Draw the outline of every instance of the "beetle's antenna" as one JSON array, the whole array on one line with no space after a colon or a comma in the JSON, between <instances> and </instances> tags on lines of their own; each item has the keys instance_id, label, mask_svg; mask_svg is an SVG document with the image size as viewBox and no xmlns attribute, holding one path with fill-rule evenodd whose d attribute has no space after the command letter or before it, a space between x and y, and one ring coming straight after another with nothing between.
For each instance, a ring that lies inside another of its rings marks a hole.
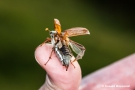
<instances>
[{"instance_id":1,"label":"beetle's antenna","mask_svg":"<svg viewBox=\"0 0 135 90\"><path fill-rule=\"evenodd\" d=\"M49 32L51 31L47 28L45 28L45 31L49 31Z\"/></svg>"}]
</instances>

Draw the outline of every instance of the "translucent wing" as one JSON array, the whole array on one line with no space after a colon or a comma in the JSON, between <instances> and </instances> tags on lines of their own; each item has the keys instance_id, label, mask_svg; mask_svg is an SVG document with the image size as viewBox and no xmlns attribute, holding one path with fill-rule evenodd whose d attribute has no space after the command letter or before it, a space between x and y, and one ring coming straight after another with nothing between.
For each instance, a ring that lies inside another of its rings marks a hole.
<instances>
[{"instance_id":1,"label":"translucent wing","mask_svg":"<svg viewBox=\"0 0 135 90\"><path fill-rule=\"evenodd\" d=\"M69 44L74 52L77 54L76 59L76 60L81 59L82 59L83 55L84 57L85 47L84 46L71 40L70 39Z\"/></svg>"},{"instance_id":2,"label":"translucent wing","mask_svg":"<svg viewBox=\"0 0 135 90\"><path fill-rule=\"evenodd\" d=\"M55 31L59 32L57 33L60 34L61 32L61 25L58 19L54 19L54 25Z\"/></svg>"},{"instance_id":3,"label":"translucent wing","mask_svg":"<svg viewBox=\"0 0 135 90\"><path fill-rule=\"evenodd\" d=\"M76 28L71 28L64 31L63 34L65 34L65 32L68 36L69 37L75 36L82 35L90 34L89 30L85 28L81 27L74 27Z\"/></svg>"}]
</instances>

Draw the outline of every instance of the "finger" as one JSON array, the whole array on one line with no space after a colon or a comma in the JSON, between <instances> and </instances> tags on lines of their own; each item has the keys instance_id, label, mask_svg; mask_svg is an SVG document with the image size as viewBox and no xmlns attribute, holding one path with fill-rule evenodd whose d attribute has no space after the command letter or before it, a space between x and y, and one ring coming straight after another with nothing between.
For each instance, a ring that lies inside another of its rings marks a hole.
<instances>
[{"instance_id":1,"label":"finger","mask_svg":"<svg viewBox=\"0 0 135 90\"><path fill-rule=\"evenodd\" d=\"M93 90L134 90L135 88L135 64L134 66L135 62L135 54L131 55L125 58L120 60L121 61L118 61L113 64L106 67L91 74L83 78L82 82L81 83L80 90L90 90L88 89Z\"/></svg>"},{"instance_id":2,"label":"finger","mask_svg":"<svg viewBox=\"0 0 135 90\"><path fill-rule=\"evenodd\" d=\"M52 45L48 44L44 44L41 46L37 47L36 51L35 52L35 57L37 61L43 69L47 72L48 76L49 79L53 87L54 85L54 88L60 88L64 90L68 90L66 89L69 88L69 90L72 88L72 89L77 90L79 86L81 78L81 70L79 65L78 62L73 62L73 63L76 68L75 68L70 64L68 69L66 72L66 68L63 66L62 65L60 61L56 56L54 52L53 52L50 60L49 61L46 65L44 65L47 61L49 57L52 50ZM48 80L47 82L49 82Z\"/></svg>"},{"instance_id":3,"label":"finger","mask_svg":"<svg viewBox=\"0 0 135 90\"><path fill-rule=\"evenodd\" d=\"M51 69L55 67L56 69L58 65L59 66L60 66L60 62L58 62L57 58L54 54L54 51L53 53L50 60L48 61L50 55L52 51L52 45L50 44L42 44L42 46L38 46L35 52L35 56L36 60L40 65L41 67L49 72L49 69ZM48 62L46 65L47 60ZM55 62L55 66L54 64Z\"/></svg>"},{"instance_id":4,"label":"finger","mask_svg":"<svg viewBox=\"0 0 135 90\"><path fill-rule=\"evenodd\" d=\"M51 72L52 73L51 69L52 70L54 71L55 69L59 71L60 72L64 72L62 71L66 72L73 71L74 70L74 68L70 63L69 69L68 67L68 71L65 70L67 69L63 66L62 65L60 61L56 56L54 53L53 51L53 53L50 60L49 61L48 60L51 53L52 49L52 45L48 44L43 44L43 45L38 47L35 52L35 57L37 61L41 66L42 68L43 66L43 70L44 68L47 72L47 73ZM74 62L73 64L74 64L76 68L75 69L75 70L81 69L80 68L78 64L78 62ZM48 61L48 63L47 64L47 65L44 64Z\"/></svg>"}]
</instances>

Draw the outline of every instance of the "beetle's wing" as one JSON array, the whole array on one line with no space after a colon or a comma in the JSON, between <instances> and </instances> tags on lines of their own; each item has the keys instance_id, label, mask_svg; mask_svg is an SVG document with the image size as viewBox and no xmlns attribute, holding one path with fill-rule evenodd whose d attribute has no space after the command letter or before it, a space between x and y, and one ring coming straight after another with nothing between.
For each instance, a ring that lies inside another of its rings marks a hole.
<instances>
[{"instance_id":1,"label":"beetle's wing","mask_svg":"<svg viewBox=\"0 0 135 90\"><path fill-rule=\"evenodd\" d=\"M65 32L68 36L69 37L75 36L82 35L90 34L89 30L85 28L81 27L74 27L76 28L71 28L64 31L63 34L65 34Z\"/></svg>"},{"instance_id":2,"label":"beetle's wing","mask_svg":"<svg viewBox=\"0 0 135 90\"><path fill-rule=\"evenodd\" d=\"M61 25L58 19L54 19L54 27L55 31L59 32L57 33L60 34L61 32Z\"/></svg>"},{"instance_id":3,"label":"beetle's wing","mask_svg":"<svg viewBox=\"0 0 135 90\"><path fill-rule=\"evenodd\" d=\"M83 55L84 57L85 47L84 46L78 43L71 40L69 40L69 45L70 45L72 49L77 55L75 60L82 59Z\"/></svg>"}]
</instances>

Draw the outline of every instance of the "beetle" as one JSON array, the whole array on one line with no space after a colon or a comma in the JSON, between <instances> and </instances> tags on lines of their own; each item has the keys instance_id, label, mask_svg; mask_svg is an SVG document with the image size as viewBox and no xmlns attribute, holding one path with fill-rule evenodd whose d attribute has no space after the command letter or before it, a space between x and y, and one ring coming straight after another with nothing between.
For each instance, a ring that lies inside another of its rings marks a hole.
<instances>
[{"instance_id":1,"label":"beetle","mask_svg":"<svg viewBox=\"0 0 135 90\"><path fill-rule=\"evenodd\" d=\"M62 65L66 67L66 72L68 68L70 63L75 67L75 66L71 63L80 59L82 59L83 55L84 57L85 50L86 50L84 46L68 38L74 36L83 35L90 34L89 30L85 28L81 27L77 27L68 29L63 32L61 32L61 25L58 19L54 19L54 29L56 30L52 31L48 30L48 28L45 29L48 31L49 31L51 38L47 38L45 42L46 43L50 42L51 43L53 47L50 55L48 61L44 64L46 65L51 58L51 56L53 52L53 50L56 54L56 55L62 63ZM75 56L73 55L71 50L70 47L72 48L72 49L77 55L73 61L71 61L71 58Z\"/></svg>"}]
</instances>

